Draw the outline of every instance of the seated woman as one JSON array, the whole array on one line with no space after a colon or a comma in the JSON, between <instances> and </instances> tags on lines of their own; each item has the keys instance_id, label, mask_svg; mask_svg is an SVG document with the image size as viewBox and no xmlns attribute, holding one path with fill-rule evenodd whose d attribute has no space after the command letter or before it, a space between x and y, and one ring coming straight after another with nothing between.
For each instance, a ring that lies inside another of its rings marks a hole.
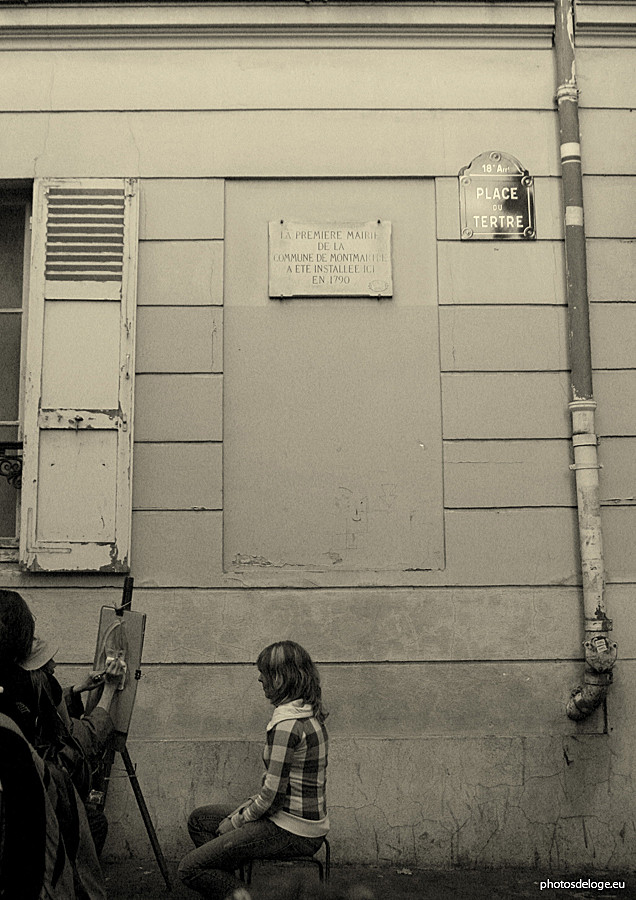
<instances>
[{"instance_id":1,"label":"seated woman","mask_svg":"<svg viewBox=\"0 0 636 900\"><path fill-rule=\"evenodd\" d=\"M233 810L221 805L202 806L194 810L188 819L188 830L196 848L183 858L179 867L179 876L186 885L211 900L221 900L232 895L242 884L233 873L251 859L307 857L317 852L329 830L325 796L328 738L324 723L327 715L322 704L319 674L307 651L293 641L281 641L267 647L258 655L257 664L264 693L275 709L267 728L267 737L263 755L265 770L260 791Z\"/></svg>"}]
</instances>

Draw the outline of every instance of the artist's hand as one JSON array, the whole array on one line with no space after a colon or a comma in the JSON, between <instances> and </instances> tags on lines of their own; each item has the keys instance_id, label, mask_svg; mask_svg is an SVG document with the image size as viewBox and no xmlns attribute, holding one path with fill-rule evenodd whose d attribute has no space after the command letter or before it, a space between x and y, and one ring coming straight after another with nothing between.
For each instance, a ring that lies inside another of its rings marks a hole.
<instances>
[{"instance_id":1,"label":"artist's hand","mask_svg":"<svg viewBox=\"0 0 636 900\"><path fill-rule=\"evenodd\" d=\"M106 684L114 684L118 686L125 671L125 665L123 661L118 658L108 660L104 673L104 680Z\"/></svg>"},{"instance_id":2,"label":"artist's hand","mask_svg":"<svg viewBox=\"0 0 636 900\"><path fill-rule=\"evenodd\" d=\"M120 686L124 674L126 670L125 663L121 660L116 658L108 661L104 674L104 685L101 697L97 705L109 712L111 705Z\"/></svg>"},{"instance_id":3,"label":"artist's hand","mask_svg":"<svg viewBox=\"0 0 636 900\"><path fill-rule=\"evenodd\" d=\"M93 690L100 686L104 680L104 673L100 672L92 671L81 681L73 686L73 693L80 693Z\"/></svg>"},{"instance_id":4,"label":"artist's hand","mask_svg":"<svg viewBox=\"0 0 636 900\"><path fill-rule=\"evenodd\" d=\"M217 835L221 835L235 829L229 817L227 817L222 820L217 829Z\"/></svg>"}]
</instances>

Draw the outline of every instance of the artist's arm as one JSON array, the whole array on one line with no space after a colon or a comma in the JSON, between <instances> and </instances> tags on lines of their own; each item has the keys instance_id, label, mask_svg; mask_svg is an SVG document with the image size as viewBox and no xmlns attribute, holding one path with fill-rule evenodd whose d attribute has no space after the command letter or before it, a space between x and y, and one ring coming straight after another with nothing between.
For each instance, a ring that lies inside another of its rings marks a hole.
<instances>
[{"instance_id":1,"label":"artist's arm","mask_svg":"<svg viewBox=\"0 0 636 900\"><path fill-rule=\"evenodd\" d=\"M104 672L104 687L96 708L101 708L109 712L114 697L120 686L125 670L125 665L118 657L109 661Z\"/></svg>"},{"instance_id":2,"label":"artist's arm","mask_svg":"<svg viewBox=\"0 0 636 900\"><path fill-rule=\"evenodd\" d=\"M90 757L100 753L114 729L114 724L110 714L111 705L119 687L125 667L118 658L109 662L98 684L103 684L102 694L97 704L88 715L82 715L83 707L78 715L73 713L72 705L75 701L73 697L70 707L67 703L71 717L68 724L73 736L82 747L86 755Z\"/></svg>"},{"instance_id":3,"label":"artist's arm","mask_svg":"<svg viewBox=\"0 0 636 900\"><path fill-rule=\"evenodd\" d=\"M65 705L69 715L74 718L79 718L84 714L85 710L84 703L81 695L86 692L95 690L101 686L104 682L104 673L92 671L85 676L82 680L71 686L65 687L63 693Z\"/></svg>"}]
</instances>

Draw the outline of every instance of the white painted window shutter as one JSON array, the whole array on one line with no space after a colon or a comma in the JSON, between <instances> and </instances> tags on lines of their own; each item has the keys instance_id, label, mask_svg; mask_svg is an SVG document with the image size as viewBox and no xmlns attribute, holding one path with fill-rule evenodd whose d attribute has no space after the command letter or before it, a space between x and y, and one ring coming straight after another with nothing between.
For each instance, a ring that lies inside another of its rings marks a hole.
<instances>
[{"instance_id":1,"label":"white painted window shutter","mask_svg":"<svg viewBox=\"0 0 636 900\"><path fill-rule=\"evenodd\" d=\"M134 317L136 298L138 195L136 181L121 179L40 179L35 182L32 231L32 253L29 298L24 419L24 459L20 561L29 571L82 571L125 572L129 570L131 503L134 347Z\"/></svg>"}]
</instances>

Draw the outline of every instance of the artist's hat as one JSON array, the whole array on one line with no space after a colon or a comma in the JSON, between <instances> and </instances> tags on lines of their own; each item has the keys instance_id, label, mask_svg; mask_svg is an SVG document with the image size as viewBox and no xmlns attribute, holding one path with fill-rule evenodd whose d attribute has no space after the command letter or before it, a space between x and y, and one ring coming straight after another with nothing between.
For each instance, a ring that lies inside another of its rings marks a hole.
<instances>
[{"instance_id":1,"label":"artist's hat","mask_svg":"<svg viewBox=\"0 0 636 900\"><path fill-rule=\"evenodd\" d=\"M22 668L28 671L33 671L39 669L49 661L54 658L58 651L58 648L37 635L35 635L33 641L30 655L20 664Z\"/></svg>"}]
</instances>

